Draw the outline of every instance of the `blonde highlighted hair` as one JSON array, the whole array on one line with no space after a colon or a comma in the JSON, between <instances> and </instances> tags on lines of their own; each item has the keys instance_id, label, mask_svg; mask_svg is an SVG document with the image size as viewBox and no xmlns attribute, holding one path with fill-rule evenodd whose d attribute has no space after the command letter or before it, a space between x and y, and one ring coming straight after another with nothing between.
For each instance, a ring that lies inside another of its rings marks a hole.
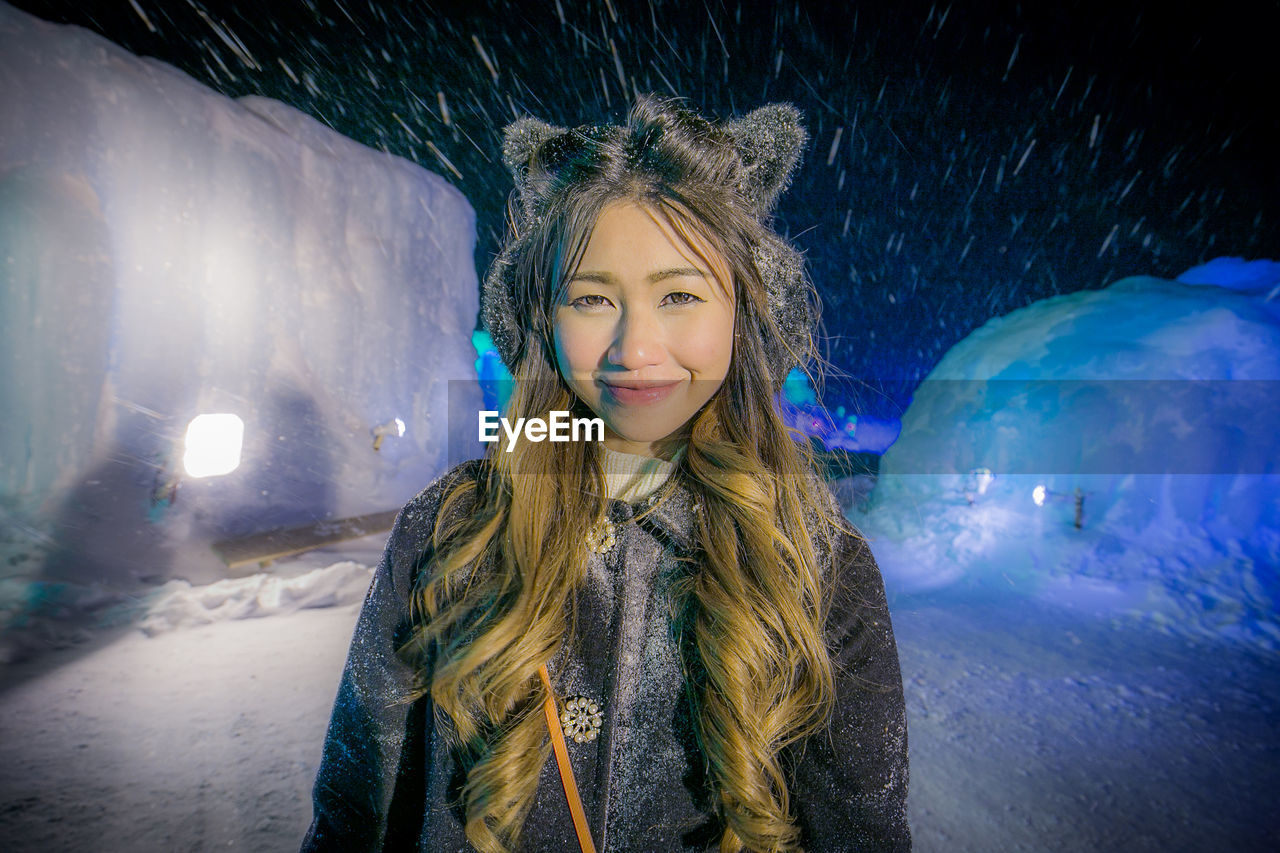
<instances>
[{"instance_id":1,"label":"blonde highlighted hair","mask_svg":"<svg viewBox=\"0 0 1280 853\"><path fill-rule=\"evenodd\" d=\"M605 205L633 201L663 219L697 252L696 236L722 256L733 275L736 343L722 387L689 423L675 474L703 508L696 516L697 565L673 589L672 619L678 631L692 718L723 828L720 850L783 851L800 845L780 751L819 729L830 713L834 694L832 666L824 641L828 580L819 562L843 521L815 477L809 445L793 441L775 406L782 379L770 372L767 353L787 346L800 365L816 360L812 339L782 340L753 251L766 231L741 195L743 163L723 130L670 102L642 97L624 123L557 152L554 163L533 156L529 173L553 187L549 209L523 234L507 233L527 248L516 256L516 309L529 323L508 416L546 418L551 410L583 409L556 370L551 315ZM430 548L424 556L413 598L415 635L406 648L421 668L420 696L429 695L456 735L456 753L466 776L460 794L469 842L486 853L515 848L550 748L540 707L546 695L536 672L568 641L572 597L584 580L587 560L581 519L602 517L607 509L599 448L593 443L519 442L511 454L490 449L480 480L460 483L444 501Z\"/></svg>"}]
</instances>

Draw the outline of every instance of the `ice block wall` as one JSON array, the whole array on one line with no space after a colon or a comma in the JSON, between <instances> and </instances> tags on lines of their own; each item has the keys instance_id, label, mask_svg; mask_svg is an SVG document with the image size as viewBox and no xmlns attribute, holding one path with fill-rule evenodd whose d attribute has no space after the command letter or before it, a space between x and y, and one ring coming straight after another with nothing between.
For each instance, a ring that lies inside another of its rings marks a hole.
<instances>
[{"instance_id":1,"label":"ice block wall","mask_svg":"<svg viewBox=\"0 0 1280 853\"><path fill-rule=\"evenodd\" d=\"M205 576L216 570L207 543L270 528L397 508L446 466L446 380L476 378L470 339L477 312L474 212L465 198L442 178L400 158L359 145L285 104L261 98L228 99L160 61L140 58L85 30L46 23L0 3L0 360L0 509L10 551L23 543L61 552L56 571L81 581L124 574ZM202 413L235 413L245 423L241 465L230 474L194 480L182 471L182 441L189 422ZM375 429L397 418L406 426L374 447Z\"/></svg>"}]
</instances>

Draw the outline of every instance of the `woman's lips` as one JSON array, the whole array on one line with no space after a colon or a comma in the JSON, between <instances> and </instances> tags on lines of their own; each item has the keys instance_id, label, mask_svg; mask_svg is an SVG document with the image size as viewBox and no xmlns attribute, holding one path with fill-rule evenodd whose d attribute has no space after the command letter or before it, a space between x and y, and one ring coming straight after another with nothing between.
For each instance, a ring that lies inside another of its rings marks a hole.
<instances>
[{"instance_id":1,"label":"woman's lips","mask_svg":"<svg viewBox=\"0 0 1280 853\"><path fill-rule=\"evenodd\" d=\"M604 380L600 380L606 392L613 400L620 404L630 406L651 404L663 400L680 384L680 380L662 381L639 381L617 384Z\"/></svg>"}]
</instances>

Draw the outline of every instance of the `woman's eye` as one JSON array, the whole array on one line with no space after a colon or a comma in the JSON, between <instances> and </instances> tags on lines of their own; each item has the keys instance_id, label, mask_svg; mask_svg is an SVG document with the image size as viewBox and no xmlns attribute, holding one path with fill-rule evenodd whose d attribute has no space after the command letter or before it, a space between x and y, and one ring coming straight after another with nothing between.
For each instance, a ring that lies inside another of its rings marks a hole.
<instances>
[{"instance_id":1,"label":"woman's eye","mask_svg":"<svg viewBox=\"0 0 1280 853\"><path fill-rule=\"evenodd\" d=\"M587 294L572 300L569 304L574 307L591 308L596 308L606 306L609 304L608 300L600 294Z\"/></svg>"},{"instance_id":2,"label":"woman's eye","mask_svg":"<svg viewBox=\"0 0 1280 853\"><path fill-rule=\"evenodd\" d=\"M693 294L686 292L671 292L664 298L664 302L677 305L691 304L704 301L699 297Z\"/></svg>"}]
</instances>

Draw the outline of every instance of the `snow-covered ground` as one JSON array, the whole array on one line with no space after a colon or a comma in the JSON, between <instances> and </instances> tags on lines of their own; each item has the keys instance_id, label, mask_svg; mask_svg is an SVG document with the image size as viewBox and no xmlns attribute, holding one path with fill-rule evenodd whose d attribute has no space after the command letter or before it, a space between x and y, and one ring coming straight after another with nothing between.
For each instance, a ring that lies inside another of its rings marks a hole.
<instances>
[{"instance_id":1,"label":"snow-covered ground","mask_svg":"<svg viewBox=\"0 0 1280 853\"><path fill-rule=\"evenodd\" d=\"M1272 850L1280 843L1280 812L1273 795L1280 787L1280 658L1251 646L1173 637L1130 622L1103 620L1038 603L966 600L953 591L894 599L893 610L908 702L912 778L910 812L917 851ZM86 632L84 642L0 669L0 834L7 851L286 851L296 849L310 820L309 792L332 700L362 594L344 557L372 565L380 542L365 540L359 550L321 552L277 568L291 594L262 576L182 594L156 591L149 633L135 626ZM214 621L198 625L198 601ZM310 607L327 597L339 606Z\"/></svg>"},{"instance_id":2,"label":"snow-covered ground","mask_svg":"<svg viewBox=\"0 0 1280 853\"><path fill-rule=\"evenodd\" d=\"M1133 624L1107 622L1024 601L972 603L942 595L901 603L894 609L908 705L912 782L909 812L919 851L1259 851L1279 848L1280 814L1273 795L1280 785L1279 659L1244 646L1182 640Z\"/></svg>"}]
</instances>

